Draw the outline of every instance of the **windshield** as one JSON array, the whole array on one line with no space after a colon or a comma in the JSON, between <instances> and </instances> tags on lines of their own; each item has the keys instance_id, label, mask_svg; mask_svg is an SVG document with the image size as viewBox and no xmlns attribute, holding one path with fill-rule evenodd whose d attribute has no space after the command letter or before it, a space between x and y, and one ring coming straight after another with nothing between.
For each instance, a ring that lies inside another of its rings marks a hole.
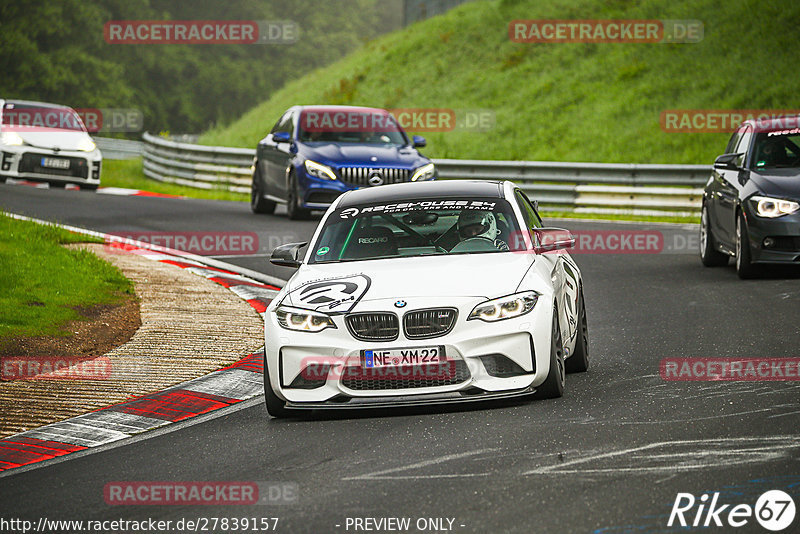
<instances>
[{"instance_id":1,"label":"windshield","mask_svg":"<svg viewBox=\"0 0 800 534\"><path fill-rule=\"evenodd\" d=\"M387 113L362 110L321 109L303 110L299 123L298 139L303 142L324 142L391 145L404 146L408 141L394 117Z\"/></svg>"},{"instance_id":2,"label":"windshield","mask_svg":"<svg viewBox=\"0 0 800 534\"><path fill-rule=\"evenodd\" d=\"M10 102L3 105L2 114L0 118L0 124L3 130L24 131L38 131L55 129L85 132L86 130L78 114L70 108L62 107L42 106L34 104L19 104Z\"/></svg>"},{"instance_id":3,"label":"windshield","mask_svg":"<svg viewBox=\"0 0 800 534\"><path fill-rule=\"evenodd\" d=\"M755 142L755 151L752 163L752 168L757 170L767 168L785 168L800 167L800 130L796 129L758 133Z\"/></svg>"},{"instance_id":4,"label":"windshield","mask_svg":"<svg viewBox=\"0 0 800 534\"><path fill-rule=\"evenodd\" d=\"M313 245L310 263L323 263L384 258L477 253L496 253L526 249L509 202L496 198L453 198L403 201L397 203L343 208L333 212L326 220L318 241Z\"/></svg>"}]
</instances>

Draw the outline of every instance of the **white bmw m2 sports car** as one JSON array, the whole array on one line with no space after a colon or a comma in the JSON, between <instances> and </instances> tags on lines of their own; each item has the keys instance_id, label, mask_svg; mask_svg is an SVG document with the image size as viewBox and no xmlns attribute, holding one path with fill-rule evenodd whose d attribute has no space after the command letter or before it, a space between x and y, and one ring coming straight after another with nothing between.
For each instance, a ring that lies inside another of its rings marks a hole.
<instances>
[{"instance_id":1,"label":"white bmw m2 sports car","mask_svg":"<svg viewBox=\"0 0 800 534\"><path fill-rule=\"evenodd\" d=\"M561 397L566 373L588 369L588 337L580 270L565 250L574 246L574 238L566 229L544 228L536 206L511 182L467 181L439 181L382 186L343 193L326 211L302 259L298 251L307 243L286 244L272 251L271 263L299 268L269 306L266 314L264 380L267 412L279 418L300 409L374 407L474 401L531 395L536 398Z\"/></svg>"}]
</instances>

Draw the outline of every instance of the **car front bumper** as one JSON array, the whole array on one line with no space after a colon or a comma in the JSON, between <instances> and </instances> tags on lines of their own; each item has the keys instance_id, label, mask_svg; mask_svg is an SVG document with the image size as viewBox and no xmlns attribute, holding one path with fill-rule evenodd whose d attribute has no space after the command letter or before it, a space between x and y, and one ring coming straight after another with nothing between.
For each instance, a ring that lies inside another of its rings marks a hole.
<instances>
[{"instance_id":1,"label":"car front bumper","mask_svg":"<svg viewBox=\"0 0 800 534\"><path fill-rule=\"evenodd\" d=\"M72 184L94 186L99 185L102 162L102 154L96 149L91 152L60 150L56 150L25 145L19 146L1 145L0 150L0 177L7 178L47 182L53 184ZM63 169L46 167L42 165L43 158L53 158L69 161L69 166Z\"/></svg>"},{"instance_id":2,"label":"car front bumper","mask_svg":"<svg viewBox=\"0 0 800 534\"><path fill-rule=\"evenodd\" d=\"M552 316L552 297L541 296L534 310L521 317L490 323L466 319L473 307L485 299L470 297L447 299L446 305L441 298L415 299L413 310L449 306L458 307L459 313L454 329L444 336L425 339L408 339L401 328L397 339L385 342L359 341L352 336L345 324L344 316L334 316L335 328L316 333L296 332L280 327L271 308L265 316L265 360L272 390L292 408L342 407L410 405L431 402L456 402L527 395L545 380L549 371ZM440 383L425 381L426 376L399 376L403 383L391 382L385 388L386 378L373 383L366 379L357 389L348 386L348 370L362 369L362 351L369 350L418 348L442 345L449 361L459 369L458 378ZM319 377L311 390L291 386L299 376L307 376L308 362L323 362L331 368ZM356 312L395 310L392 306L396 299L361 302ZM487 368L499 355L515 364L516 373L498 376L497 368L492 369L494 377Z\"/></svg>"},{"instance_id":3,"label":"car front bumper","mask_svg":"<svg viewBox=\"0 0 800 534\"><path fill-rule=\"evenodd\" d=\"M800 264L800 212L775 218L766 218L757 216L751 212L746 214L747 226L750 242L752 262L757 263L781 263ZM764 240L773 240L772 246Z\"/></svg>"}]
</instances>

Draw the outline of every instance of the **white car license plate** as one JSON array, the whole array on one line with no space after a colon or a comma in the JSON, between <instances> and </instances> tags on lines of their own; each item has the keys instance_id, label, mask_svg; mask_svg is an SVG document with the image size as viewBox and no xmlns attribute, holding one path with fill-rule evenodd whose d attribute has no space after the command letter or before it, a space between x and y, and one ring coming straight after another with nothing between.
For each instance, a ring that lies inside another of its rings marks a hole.
<instances>
[{"instance_id":1,"label":"white car license plate","mask_svg":"<svg viewBox=\"0 0 800 534\"><path fill-rule=\"evenodd\" d=\"M70 160L68 159L59 158L43 157L41 160L41 166L46 167L60 169L68 169L70 166Z\"/></svg>"},{"instance_id":2,"label":"white car license plate","mask_svg":"<svg viewBox=\"0 0 800 534\"><path fill-rule=\"evenodd\" d=\"M410 365L416 365L437 364L446 363L447 359L443 346L431 346L429 347L420 347L401 349L366 350L362 352L363 358L364 368L396 367Z\"/></svg>"}]
</instances>

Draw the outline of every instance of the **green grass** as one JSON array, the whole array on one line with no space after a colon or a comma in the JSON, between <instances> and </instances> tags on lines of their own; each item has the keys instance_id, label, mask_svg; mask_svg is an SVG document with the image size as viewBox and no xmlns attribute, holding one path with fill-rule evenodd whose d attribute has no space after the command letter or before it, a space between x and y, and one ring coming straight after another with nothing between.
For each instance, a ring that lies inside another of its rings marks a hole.
<instances>
[{"instance_id":1,"label":"green grass","mask_svg":"<svg viewBox=\"0 0 800 534\"><path fill-rule=\"evenodd\" d=\"M541 215L546 224L548 219L557 218L590 219L597 220L620 221L656 222L691 224L699 224L700 220L699 214L695 216L645 215L588 213L579 213L567 211L542 211Z\"/></svg>"},{"instance_id":2,"label":"green grass","mask_svg":"<svg viewBox=\"0 0 800 534\"><path fill-rule=\"evenodd\" d=\"M87 251L66 249L60 244L98 240L51 226L16 220L0 214L0 346L11 339L35 336L67 336L71 333L61 330L66 322L82 318L75 308L104 304L113 304L134 296L133 284L115 267Z\"/></svg>"},{"instance_id":3,"label":"green grass","mask_svg":"<svg viewBox=\"0 0 800 534\"><path fill-rule=\"evenodd\" d=\"M209 190L199 189L168 183L164 183L147 178L142 171L142 162L141 158L125 160L104 160L101 181L101 187L116 187L142 190L159 193L197 198L220 200L249 201L249 195L216 189Z\"/></svg>"},{"instance_id":4,"label":"green grass","mask_svg":"<svg viewBox=\"0 0 800 534\"><path fill-rule=\"evenodd\" d=\"M299 104L349 104L393 108L489 109L495 113L495 127L484 133L460 131L423 133L429 140L426 156L444 158L601 162L668 163L710 163L724 148L728 133L665 133L659 124L660 111L674 109L800 109L796 54L800 3L777 0L636 0L495 0L467 3L447 13L367 43L362 49L327 67L313 71L289 83L232 124L213 128L200 137L203 144L254 147L288 106ZM533 44L512 43L508 36L508 23L515 19L700 19L704 24L704 40L693 44L609 44L561 43Z\"/></svg>"}]
</instances>

